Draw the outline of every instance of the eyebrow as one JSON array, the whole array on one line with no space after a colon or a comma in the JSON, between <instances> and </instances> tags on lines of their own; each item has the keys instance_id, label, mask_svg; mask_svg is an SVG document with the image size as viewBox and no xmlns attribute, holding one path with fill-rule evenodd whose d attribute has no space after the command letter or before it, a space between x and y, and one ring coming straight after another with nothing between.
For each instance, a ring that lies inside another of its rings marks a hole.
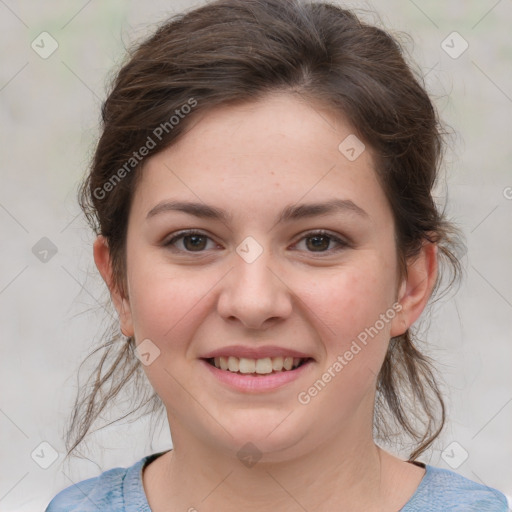
<instances>
[{"instance_id":1,"label":"eyebrow","mask_svg":"<svg viewBox=\"0 0 512 512\"><path fill-rule=\"evenodd\" d=\"M364 218L369 218L368 213L352 201L347 199L335 199L321 203L308 203L296 205L287 205L281 212L276 223L281 223L300 220L306 218L322 216L343 212L354 213ZM232 221L232 215L224 210L199 202L175 201L170 200L159 203L148 212L146 219L149 219L159 214L166 212L174 211L183 212L201 218L216 220L226 223Z\"/></svg>"}]
</instances>

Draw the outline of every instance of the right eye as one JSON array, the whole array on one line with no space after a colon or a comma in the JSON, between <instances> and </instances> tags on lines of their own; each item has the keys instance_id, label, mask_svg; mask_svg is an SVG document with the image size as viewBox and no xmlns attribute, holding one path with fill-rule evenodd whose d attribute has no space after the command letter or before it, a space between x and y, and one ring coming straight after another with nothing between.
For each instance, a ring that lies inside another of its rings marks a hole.
<instances>
[{"instance_id":1,"label":"right eye","mask_svg":"<svg viewBox=\"0 0 512 512\"><path fill-rule=\"evenodd\" d=\"M164 247L170 247L171 250L179 252L185 252L189 253L196 252L204 252L205 247L207 244L207 240L211 240L211 238L202 232L191 229L189 230L185 230L180 232L164 243ZM178 248L174 245L179 241L183 241L183 245L184 249Z\"/></svg>"}]
</instances>

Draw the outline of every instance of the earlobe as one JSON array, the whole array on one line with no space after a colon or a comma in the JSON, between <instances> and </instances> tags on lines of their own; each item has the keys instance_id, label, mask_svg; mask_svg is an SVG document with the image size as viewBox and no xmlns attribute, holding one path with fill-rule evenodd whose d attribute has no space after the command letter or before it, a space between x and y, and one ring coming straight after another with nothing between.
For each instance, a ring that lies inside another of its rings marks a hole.
<instances>
[{"instance_id":1,"label":"earlobe","mask_svg":"<svg viewBox=\"0 0 512 512\"><path fill-rule=\"evenodd\" d=\"M119 317L121 330L125 336L134 336L131 311L129 302L120 291L113 278L113 271L111 263L110 252L107 241L102 235L98 236L93 245L94 261L101 275L109 290L112 301Z\"/></svg>"},{"instance_id":2,"label":"earlobe","mask_svg":"<svg viewBox=\"0 0 512 512\"><path fill-rule=\"evenodd\" d=\"M437 252L437 245L430 242L425 242L422 247L420 252L414 259L407 263L407 276L402 283L399 291L398 300L401 306L400 312L393 320L390 333L392 337L398 336L402 334L414 324L421 314L426 306L431 295L436 282L438 269Z\"/></svg>"}]
</instances>

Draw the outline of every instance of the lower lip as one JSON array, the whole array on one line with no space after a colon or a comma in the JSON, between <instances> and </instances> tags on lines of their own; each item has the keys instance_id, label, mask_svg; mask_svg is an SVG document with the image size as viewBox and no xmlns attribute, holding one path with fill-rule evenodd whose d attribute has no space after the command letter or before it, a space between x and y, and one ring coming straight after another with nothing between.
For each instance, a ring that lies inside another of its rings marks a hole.
<instances>
[{"instance_id":1,"label":"lower lip","mask_svg":"<svg viewBox=\"0 0 512 512\"><path fill-rule=\"evenodd\" d=\"M212 365L205 360L201 360L202 362L216 379L234 389L244 392L259 392L275 390L297 379L309 370L312 364L311 360L305 363L293 370L289 370L258 376L247 374L242 374L231 372L227 370L221 370Z\"/></svg>"}]
</instances>

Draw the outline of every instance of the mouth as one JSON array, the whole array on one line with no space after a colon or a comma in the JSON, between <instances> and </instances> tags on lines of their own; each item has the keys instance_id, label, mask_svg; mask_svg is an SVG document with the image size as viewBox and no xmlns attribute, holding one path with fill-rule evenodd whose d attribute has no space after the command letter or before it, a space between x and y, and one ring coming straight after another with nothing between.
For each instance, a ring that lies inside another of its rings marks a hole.
<instances>
[{"instance_id":1,"label":"mouth","mask_svg":"<svg viewBox=\"0 0 512 512\"><path fill-rule=\"evenodd\" d=\"M230 356L224 356L220 357L213 357L204 359L207 363L219 370L241 375L262 376L267 376L270 374L275 374L291 372L311 361L313 358L303 358L288 356L268 357L256 359Z\"/></svg>"}]
</instances>

